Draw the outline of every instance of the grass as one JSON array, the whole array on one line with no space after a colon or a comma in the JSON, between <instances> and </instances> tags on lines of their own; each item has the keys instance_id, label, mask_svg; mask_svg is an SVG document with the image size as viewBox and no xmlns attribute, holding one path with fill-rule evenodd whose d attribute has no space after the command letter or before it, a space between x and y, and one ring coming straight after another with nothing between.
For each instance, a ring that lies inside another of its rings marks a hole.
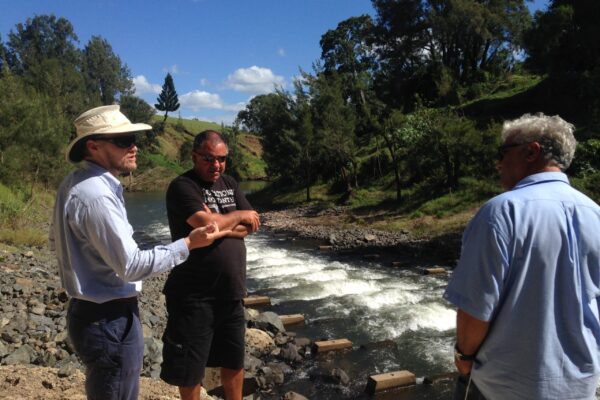
<instances>
[{"instance_id":1,"label":"grass","mask_svg":"<svg viewBox=\"0 0 600 400\"><path fill-rule=\"evenodd\" d=\"M431 198L433 191L425 187L417 187L402 190L403 199L399 204L395 199L395 188L383 179L369 187L355 189L350 197L345 200L342 193L333 193L328 185L321 183L311 187L311 204L324 209L342 203L350 209L344 216L326 217L315 219L315 223L345 227L356 224L386 231L396 232L400 231L407 232L414 238L431 238L449 233L459 233L483 203L501 191L495 182L482 181L471 178L462 178L457 190ZM251 202L267 207L271 206L275 208L305 204L305 189L296 187L268 187L250 195Z\"/></svg>"},{"instance_id":2,"label":"grass","mask_svg":"<svg viewBox=\"0 0 600 400\"><path fill-rule=\"evenodd\" d=\"M221 125L216 123L207 121L203 121L196 119L183 119L182 117L181 121L185 130L190 132L194 135L202 131L209 129L220 131L221 129ZM178 124L180 118L176 117L168 116L166 122L174 127ZM164 117L161 115L156 115L152 118L157 122L162 122Z\"/></svg>"},{"instance_id":3,"label":"grass","mask_svg":"<svg viewBox=\"0 0 600 400\"><path fill-rule=\"evenodd\" d=\"M53 203L54 205L54 194L42 188L32 187L34 188L20 189L9 188L0 183L0 243L4 246L8 245L15 246L44 246L47 242L48 232L47 223L50 219Z\"/></svg>"},{"instance_id":4,"label":"grass","mask_svg":"<svg viewBox=\"0 0 600 400\"><path fill-rule=\"evenodd\" d=\"M236 168L238 174L242 180L264 179L267 175L266 171L267 167L266 163L262 158L262 145L260 144L260 140L257 136L248 134L240 134L237 139L238 141L238 149L240 156L239 165L231 166Z\"/></svg>"}]
</instances>

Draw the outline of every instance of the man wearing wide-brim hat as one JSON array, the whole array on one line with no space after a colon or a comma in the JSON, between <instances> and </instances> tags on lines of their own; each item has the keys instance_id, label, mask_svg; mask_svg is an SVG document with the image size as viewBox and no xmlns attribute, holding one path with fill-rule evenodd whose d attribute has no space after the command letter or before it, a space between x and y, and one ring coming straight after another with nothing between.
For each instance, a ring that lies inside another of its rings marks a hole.
<instances>
[{"instance_id":1,"label":"man wearing wide-brim hat","mask_svg":"<svg viewBox=\"0 0 600 400\"><path fill-rule=\"evenodd\" d=\"M58 189L50 233L50 245L56 252L62 285L71 299L67 313L68 332L76 353L86 367L86 395L94 399L137 399L144 346L137 301L137 296L141 289L141 280L169 270L187 259L190 249L207 246L228 232L219 230L215 225L207 225L194 230L186 237L167 245L162 245L142 251L132 237L133 230L127 219L123 196L123 188L117 177L136 169L136 133L152 128L146 124L133 124L120 112L118 104L94 108L82 114L74 122L78 134L66 149L67 161L78 164L79 168L65 178Z\"/></svg>"}]
</instances>

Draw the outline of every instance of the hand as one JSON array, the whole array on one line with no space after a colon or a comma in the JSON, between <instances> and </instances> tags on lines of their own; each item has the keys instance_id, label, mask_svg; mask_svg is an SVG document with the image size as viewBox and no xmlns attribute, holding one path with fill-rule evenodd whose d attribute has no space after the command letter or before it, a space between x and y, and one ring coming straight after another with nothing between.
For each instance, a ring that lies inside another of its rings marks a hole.
<instances>
[{"instance_id":1,"label":"hand","mask_svg":"<svg viewBox=\"0 0 600 400\"><path fill-rule=\"evenodd\" d=\"M260 226L260 222L259 215L256 211L252 210L240 210L241 216L241 221L240 223L248 227L250 233L256 232Z\"/></svg>"},{"instance_id":2,"label":"hand","mask_svg":"<svg viewBox=\"0 0 600 400\"><path fill-rule=\"evenodd\" d=\"M189 235L186 239L186 243L190 250L197 248L209 246L215 240L223 237L230 233L230 230L224 230L220 231L215 221L209 224L195 229L191 231Z\"/></svg>"},{"instance_id":3,"label":"hand","mask_svg":"<svg viewBox=\"0 0 600 400\"><path fill-rule=\"evenodd\" d=\"M457 358L455 358L455 366L457 367L458 371L461 375L469 375L471 372L473 364L473 361L467 360L461 360Z\"/></svg>"}]
</instances>

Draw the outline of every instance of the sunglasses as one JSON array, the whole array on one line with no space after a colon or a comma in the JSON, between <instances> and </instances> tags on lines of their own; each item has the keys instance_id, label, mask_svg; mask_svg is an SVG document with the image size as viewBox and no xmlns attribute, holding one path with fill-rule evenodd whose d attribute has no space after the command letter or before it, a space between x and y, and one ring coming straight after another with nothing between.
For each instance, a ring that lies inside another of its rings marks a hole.
<instances>
[{"instance_id":1,"label":"sunglasses","mask_svg":"<svg viewBox=\"0 0 600 400\"><path fill-rule=\"evenodd\" d=\"M213 156L197 153L196 153L202 160L208 163L212 164L216 161L217 161L221 164L225 163L227 159L227 155L223 156Z\"/></svg>"},{"instance_id":2,"label":"sunglasses","mask_svg":"<svg viewBox=\"0 0 600 400\"><path fill-rule=\"evenodd\" d=\"M511 144L504 144L498 147L497 150L497 159L498 161L502 161L504 157L508 152L510 149L516 147L524 145L529 143L513 143Z\"/></svg>"},{"instance_id":3,"label":"sunglasses","mask_svg":"<svg viewBox=\"0 0 600 400\"><path fill-rule=\"evenodd\" d=\"M113 138L100 136L91 139L97 141L105 141L111 143L117 147L122 149L126 149L136 144L136 135L128 135L130 136L111 137Z\"/></svg>"}]
</instances>

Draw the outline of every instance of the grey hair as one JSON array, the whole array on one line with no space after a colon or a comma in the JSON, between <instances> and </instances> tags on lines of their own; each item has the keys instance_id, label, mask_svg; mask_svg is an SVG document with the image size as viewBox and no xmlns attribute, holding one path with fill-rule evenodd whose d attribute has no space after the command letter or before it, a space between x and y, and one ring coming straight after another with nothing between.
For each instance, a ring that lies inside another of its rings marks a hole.
<instances>
[{"instance_id":1,"label":"grey hair","mask_svg":"<svg viewBox=\"0 0 600 400\"><path fill-rule=\"evenodd\" d=\"M504 122L501 135L503 142L511 137L515 143L523 143L538 142L541 147L543 156L546 160L555 164L563 171L567 169L571 163L575 153L577 142L573 134L575 127L561 118L557 115L553 116L548 116L541 113L533 115L526 114L514 120Z\"/></svg>"}]
</instances>

